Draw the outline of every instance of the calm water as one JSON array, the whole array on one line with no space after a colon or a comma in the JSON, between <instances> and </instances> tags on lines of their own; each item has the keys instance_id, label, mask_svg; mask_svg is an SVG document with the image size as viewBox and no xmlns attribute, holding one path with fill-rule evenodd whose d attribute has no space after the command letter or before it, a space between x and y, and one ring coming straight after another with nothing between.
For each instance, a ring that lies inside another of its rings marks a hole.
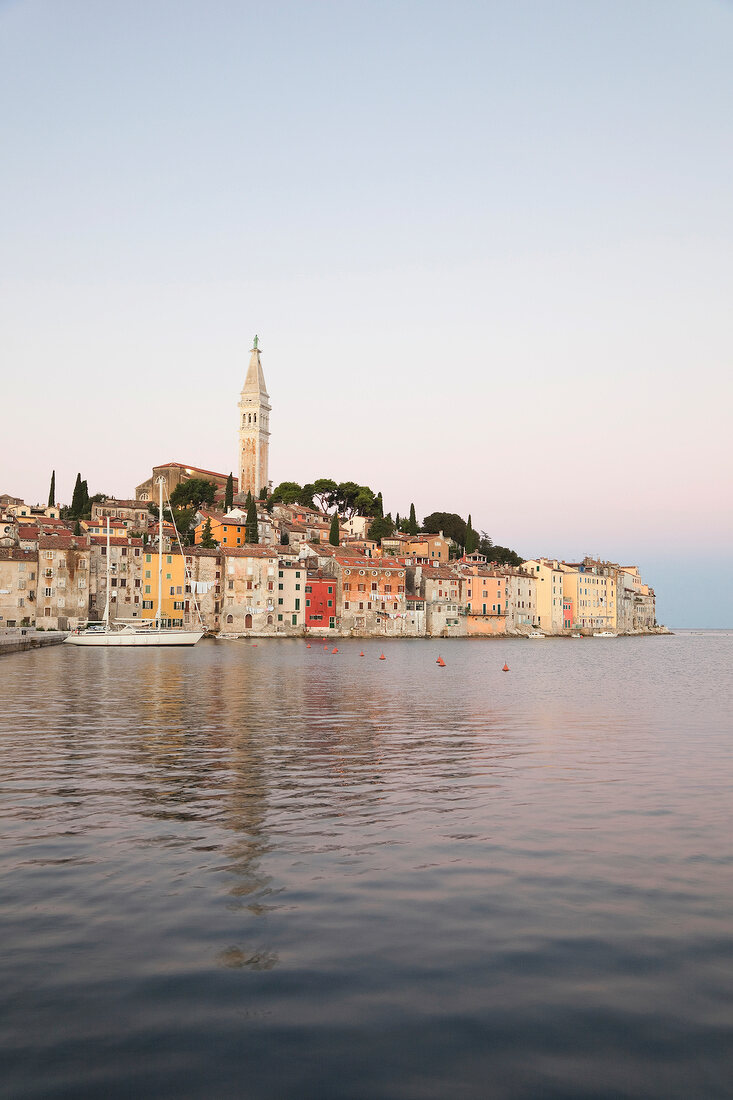
<instances>
[{"instance_id":1,"label":"calm water","mask_svg":"<svg viewBox=\"0 0 733 1100\"><path fill-rule=\"evenodd\" d=\"M373 643L343 642L336 655L300 641L207 642L190 651L97 651L62 647L3 658L0 724L0 1092L10 1097L251 1097L255 1098L678 1097L733 1095L732 635L679 635L671 638L527 642L405 642Z\"/></svg>"}]
</instances>

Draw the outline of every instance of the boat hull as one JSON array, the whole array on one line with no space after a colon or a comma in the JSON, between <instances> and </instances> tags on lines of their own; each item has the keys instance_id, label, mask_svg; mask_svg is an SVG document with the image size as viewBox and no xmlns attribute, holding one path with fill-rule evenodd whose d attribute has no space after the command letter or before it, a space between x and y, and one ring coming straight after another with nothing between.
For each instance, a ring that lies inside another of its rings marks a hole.
<instances>
[{"instance_id":1,"label":"boat hull","mask_svg":"<svg viewBox=\"0 0 733 1100\"><path fill-rule=\"evenodd\" d=\"M129 632L121 631L105 633L88 633L70 634L65 640L65 644L80 646L108 647L175 646L194 646L203 636L204 631L166 630L151 630L142 632Z\"/></svg>"}]
</instances>

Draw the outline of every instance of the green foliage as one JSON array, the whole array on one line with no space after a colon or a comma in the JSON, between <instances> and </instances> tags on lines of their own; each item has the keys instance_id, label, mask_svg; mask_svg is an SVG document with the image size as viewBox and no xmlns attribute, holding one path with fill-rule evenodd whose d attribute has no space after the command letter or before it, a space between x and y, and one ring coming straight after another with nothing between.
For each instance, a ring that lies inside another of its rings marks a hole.
<instances>
[{"instance_id":1,"label":"green foliage","mask_svg":"<svg viewBox=\"0 0 733 1100\"><path fill-rule=\"evenodd\" d=\"M81 528L80 521L77 519L75 522L73 532L75 536L80 536L82 532L81 533Z\"/></svg>"},{"instance_id":2,"label":"green foliage","mask_svg":"<svg viewBox=\"0 0 733 1100\"><path fill-rule=\"evenodd\" d=\"M331 479L325 478L319 478L313 484L313 489L312 498L319 509L326 512L335 502L338 489L337 483Z\"/></svg>"},{"instance_id":3,"label":"green foliage","mask_svg":"<svg viewBox=\"0 0 733 1100\"><path fill-rule=\"evenodd\" d=\"M233 474L230 470L227 480L225 490L225 499L224 504L225 514L229 513L233 506L233 497L234 493L233 488Z\"/></svg>"},{"instance_id":4,"label":"green foliage","mask_svg":"<svg viewBox=\"0 0 733 1100\"><path fill-rule=\"evenodd\" d=\"M217 487L215 483L203 478L190 478L189 480L179 483L170 494L170 502L174 507L183 508L189 507L198 508L205 504L210 505L214 503Z\"/></svg>"},{"instance_id":5,"label":"green foliage","mask_svg":"<svg viewBox=\"0 0 733 1100\"><path fill-rule=\"evenodd\" d=\"M297 503L304 507L308 507L313 508L314 506L313 498L314 488L314 484L308 483L302 487Z\"/></svg>"},{"instance_id":6,"label":"green foliage","mask_svg":"<svg viewBox=\"0 0 733 1100\"><path fill-rule=\"evenodd\" d=\"M381 491L375 496L374 509L370 514L375 517L383 517L383 500Z\"/></svg>"},{"instance_id":7,"label":"green foliage","mask_svg":"<svg viewBox=\"0 0 733 1100\"><path fill-rule=\"evenodd\" d=\"M479 539L478 533L473 530L472 523L472 516L469 514L466 527L465 544L465 553L468 555L473 554L478 547Z\"/></svg>"},{"instance_id":8,"label":"green foliage","mask_svg":"<svg viewBox=\"0 0 733 1100\"><path fill-rule=\"evenodd\" d=\"M437 533L441 531L448 537L452 538L461 546L465 546L466 530L466 522L458 515L454 513L435 512L425 517L422 527L422 531L428 533Z\"/></svg>"},{"instance_id":9,"label":"green foliage","mask_svg":"<svg viewBox=\"0 0 733 1100\"><path fill-rule=\"evenodd\" d=\"M405 533L412 535L417 535L420 529L417 521L414 503L411 503L410 508L410 513L409 518L405 527Z\"/></svg>"},{"instance_id":10,"label":"green foliage","mask_svg":"<svg viewBox=\"0 0 733 1100\"><path fill-rule=\"evenodd\" d=\"M91 506L88 490L88 486L86 481L82 481L80 473L78 473L75 484L71 504L68 510L68 517L74 519L81 519L90 514Z\"/></svg>"},{"instance_id":11,"label":"green foliage","mask_svg":"<svg viewBox=\"0 0 733 1100\"><path fill-rule=\"evenodd\" d=\"M368 531L368 538L381 542L381 538L390 537L394 532L394 523L389 513L386 517L378 516L373 519Z\"/></svg>"},{"instance_id":12,"label":"green foliage","mask_svg":"<svg viewBox=\"0 0 733 1100\"><path fill-rule=\"evenodd\" d=\"M486 557L488 562L502 564L517 566L522 564L523 560L516 552L506 547L494 545L492 540L483 530L478 545L478 552Z\"/></svg>"},{"instance_id":13,"label":"green foliage","mask_svg":"<svg viewBox=\"0 0 733 1100\"><path fill-rule=\"evenodd\" d=\"M292 481L283 481L273 491L269 499L272 503L277 503L281 502L285 504L301 503L300 498L304 490L299 483Z\"/></svg>"},{"instance_id":14,"label":"green foliage","mask_svg":"<svg viewBox=\"0 0 733 1100\"><path fill-rule=\"evenodd\" d=\"M55 506L55 470L53 470L51 478L50 485L48 500L48 507L52 507Z\"/></svg>"},{"instance_id":15,"label":"green foliage","mask_svg":"<svg viewBox=\"0 0 733 1100\"><path fill-rule=\"evenodd\" d=\"M256 505L252 498L251 494L248 494L248 498L247 511L245 523L245 538L246 542L255 544L259 542L258 526Z\"/></svg>"},{"instance_id":16,"label":"green foliage","mask_svg":"<svg viewBox=\"0 0 733 1100\"><path fill-rule=\"evenodd\" d=\"M207 518L202 531L201 541L200 545L205 548L213 548L218 545L212 534L210 517Z\"/></svg>"},{"instance_id":17,"label":"green foliage","mask_svg":"<svg viewBox=\"0 0 733 1100\"><path fill-rule=\"evenodd\" d=\"M289 532L285 529L281 529L280 538L280 544L286 546L290 544L290 539Z\"/></svg>"},{"instance_id":18,"label":"green foliage","mask_svg":"<svg viewBox=\"0 0 733 1100\"><path fill-rule=\"evenodd\" d=\"M329 543L334 546L340 546L339 517L337 511L332 516L329 534Z\"/></svg>"}]
</instances>

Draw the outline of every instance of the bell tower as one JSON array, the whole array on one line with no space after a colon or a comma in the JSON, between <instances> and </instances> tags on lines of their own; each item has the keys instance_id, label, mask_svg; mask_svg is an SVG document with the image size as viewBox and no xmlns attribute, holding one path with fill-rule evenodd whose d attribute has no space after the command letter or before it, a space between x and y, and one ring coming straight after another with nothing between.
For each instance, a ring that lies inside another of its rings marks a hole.
<instances>
[{"instance_id":1,"label":"bell tower","mask_svg":"<svg viewBox=\"0 0 733 1100\"><path fill-rule=\"evenodd\" d=\"M239 493L251 492L256 500L261 490L268 485L269 438L269 417L271 410L260 359L259 339L255 334L246 378L239 398Z\"/></svg>"}]
</instances>

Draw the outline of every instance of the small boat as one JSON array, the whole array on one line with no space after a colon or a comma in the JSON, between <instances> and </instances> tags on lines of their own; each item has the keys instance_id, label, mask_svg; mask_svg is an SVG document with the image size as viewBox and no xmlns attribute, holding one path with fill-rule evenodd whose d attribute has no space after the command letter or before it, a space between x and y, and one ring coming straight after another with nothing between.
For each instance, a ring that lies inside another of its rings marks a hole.
<instances>
[{"instance_id":1,"label":"small boat","mask_svg":"<svg viewBox=\"0 0 733 1100\"><path fill-rule=\"evenodd\" d=\"M533 639L543 639L547 636L543 632L539 631L531 631L527 636L528 638Z\"/></svg>"},{"instance_id":2,"label":"small boat","mask_svg":"<svg viewBox=\"0 0 733 1100\"><path fill-rule=\"evenodd\" d=\"M609 638L615 638L618 636L615 632L607 631L603 631L599 632L594 632L592 637Z\"/></svg>"},{"instance_id":3,"label":"small boat","mask_svg":"<svg viewBox=\"0 0 733 1100\"><path fill-rule=\"evenodd\" d=\"M571 635L572 638L578 639L582 639L583 635L579 632L573 632Z\"/></svg>"}]
</instances>

